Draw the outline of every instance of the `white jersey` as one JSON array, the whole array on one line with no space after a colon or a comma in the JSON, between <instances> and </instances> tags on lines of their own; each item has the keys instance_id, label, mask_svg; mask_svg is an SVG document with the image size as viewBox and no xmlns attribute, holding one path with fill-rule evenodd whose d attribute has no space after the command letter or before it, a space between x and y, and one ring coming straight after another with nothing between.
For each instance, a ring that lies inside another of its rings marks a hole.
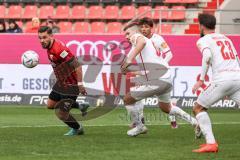
<instances>
[{"instance_id":1,"label":"white jersey","mask_svg":"<svg viewBox=\"0 0 240 160\"><path fill-rule=\"evenodd\" d=\"M135 33L131 38L132 50L128 53L131 54L131 51L136 47L137 39L138 38L141 36L145 38L146 44L141 53L138 54L135 59L138 64L142 68L140 69L146 73L152 69L149 69L150 66L147 64L159 64L159 66L163 66L163 67L167 68L167 73L160 77L164 79L166 78L170 78L170 72L168 64L161 56L160 58L157 52L157 48L155 48L153 42L149 39L142 35L143 34Z\"/></svg>"},{"instance_id":2,"label":"white jersey","mask_svg":"<svg viewBox=\"0 0 240 160\"><path fill-rule=\"evenodd\" d=\"M211 33L213 34L208 34L201 38L197 41L197 45L201 53L207 48L210 49L211 53L211 59L210 63L212 70L213 75L212 80L214 82L230 80L240 80L240 66L236 50L233 45L232 41L224 35L215 33Z\"/></svg>"},{"instance_id":3,"label":"white jersey","mask_svg":"<svg viewBox=\"0 0 240 160\"><path fill-rule=\"evenodd\" d=\"M170 51L170 49L166 42L163 38L163 37L157 34L153 34L151 38L150 38L153 42L156 48L162 52L162 53L166 53L166 52Z\"/></svg>"}]
</instances>

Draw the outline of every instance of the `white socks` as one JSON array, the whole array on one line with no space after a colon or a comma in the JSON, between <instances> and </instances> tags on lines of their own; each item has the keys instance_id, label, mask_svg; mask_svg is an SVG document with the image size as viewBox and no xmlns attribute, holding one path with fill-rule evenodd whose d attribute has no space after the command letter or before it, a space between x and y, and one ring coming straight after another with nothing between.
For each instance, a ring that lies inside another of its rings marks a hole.
<instances>
[{"instance_id":1,"label":"white socks","mask_svg":"<svg viewBox=\"0 0 240 160\"><path fill-rule=\"evenodd\" d=\"M192 125L194 126L197 125L197 122L195 118L191 116L180 108L176 106L173 106L173 104L169 113L169 115L173 115L177 116L182 119L186 121Z\"/></svg>"},{"instance_id":2,"label":"white socks","mask_svg":"<svg viewBox=\"0 0 240 160\"><path fill-rule=\"evenodd\" d=\"M138 108L138 112L139 112L140 119L144 118L144 113L143 111L144 107L144 103L143 105L142 101L139 101L135 103L135 107Z\"/></svg>"},{"instance_id":3,"label":"white socks","mask_svg":"<svg viewBox=\"0 0 240 160\"><path fill-rule=\"evenodd\" d=\"M132 122L136 124L136 126L140 126L138 125L142 126L143 125L141 121L141 117L142 119L141 115L142 114L143 117L143 107L141 108L141 106L139 105L138 107L138 103L134 103L136 104L128 105L125 106L127 110L129 115L130 115ZM141 114L140 112L141 109L142 109L142 113Z\"/></svg>"},{"instance_id":4,"label":"white socks","mask_svg":"<svg viewBox=\"0 0 240 160\"><path fill-rule=\"evenodd\" d=\"M208 144L212 144L216 143L212 130L211 120L210 119L207 112L201 112L197 114L196 117L197 120L199 125L202 132L205 137L207 145Z\"/></svg>"},{"instance_id":5,"label":"white socks","mask_svg":"<svg viewBox=\"0 0 240 160\"><path fill-rule=\"evenodd\" d=\"M175 122L176 120L176 119L175 115L170 115L169 113L169 118L170 122Z\"/></svg>"}]
</instances>

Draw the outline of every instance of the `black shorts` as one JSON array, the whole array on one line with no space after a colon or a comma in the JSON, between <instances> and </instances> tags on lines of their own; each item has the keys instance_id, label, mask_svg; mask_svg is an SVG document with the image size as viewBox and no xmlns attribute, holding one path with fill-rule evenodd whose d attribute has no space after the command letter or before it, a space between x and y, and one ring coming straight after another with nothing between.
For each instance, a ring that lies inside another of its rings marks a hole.
<instances>
[{"instance_id":1,"label":"black shorts","mask_svg":"<svg viewBox=\"0 0 240 160\"><path fill-rule=\"evenodd\" d=\"M74 101L76 101L76 100L78 96L69 95L61 94L57 92L53 91L51 91L51 93L49 95L49 99L53 100L57 102L64 99L70 99Z\"/></svg>"},{"instance_id":2,"label":"black shorts","mask_svg":"<svg viewBox=\"0 0 240 160\"><path fill-rule=\"evenodd\" d=\"M49 99L56 101L59 101L65 99L70 99L76 101L77 97L78 97L79 93L78 87L69 87L66 89L67 88L63 88L57 87L55 84L50 94L49 95Z\"/></svg>"}]
</instances>

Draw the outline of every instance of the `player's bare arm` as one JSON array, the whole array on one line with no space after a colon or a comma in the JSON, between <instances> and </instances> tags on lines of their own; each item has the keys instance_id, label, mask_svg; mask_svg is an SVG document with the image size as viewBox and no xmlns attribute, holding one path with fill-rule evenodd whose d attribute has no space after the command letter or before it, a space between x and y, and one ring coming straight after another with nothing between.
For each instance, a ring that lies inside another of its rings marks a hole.
<instances>
[{"instance_id":1,"label":"player's bare arm","mask_svg":"<svg viewBox=\"0 0 240 160\"><path fill-rule=\"evenodd\" d=\"M121 70L123 74L127 74L126 73L130 71L127 69L130 65L131 63L135 58L138 54L140 54L144 47L145 47L146 43L146 42L143 36L139 36L137 39L136 47L134 49L126 60L124 61L122 67L121 65Z\"/></svg>"},{"instance_id":2,"label":"player's bare arm","mask_svg":"<svg viewBox=\"0 0 240 160\"><path fill-rule=\"evenodd\" d=\"M87 93L83 84L82 77L82 67L80 64L76 69L76 71L78 83L79 92L83 95L87 95Z\"/></svg>"},{"instance_id":3,"label":"player's bare arm","mask_svg":"<svg viewBox=\"0 0 240 160\"><path fill-rule=\"evenodd\" d=\"M211 59L211 50L209 48L205 48L203 51L202 64L202 69L200 79L193 87L192 90L193 94L202 86L204 82L204 78L208 71Z\"/></svg>"}]
</instances>

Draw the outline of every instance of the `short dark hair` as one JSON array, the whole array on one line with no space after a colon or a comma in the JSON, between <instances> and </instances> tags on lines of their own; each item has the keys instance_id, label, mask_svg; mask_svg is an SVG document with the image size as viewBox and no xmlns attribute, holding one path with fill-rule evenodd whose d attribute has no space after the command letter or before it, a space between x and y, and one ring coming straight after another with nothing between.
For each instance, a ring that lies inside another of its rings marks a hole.
<instances>
[{"instance_id":1,"label":"short dark hair","mask_svg":"<svg viewBox=\"0 0 240 160\"><path fill-rule=\"evenodd\" d=\"M46 32L51 35L52 33L52 29L50 27L46 26L40 26L38 30L38 33L42 33Z\"/></svg>"},{"instance_id":2,"label":"short dark hair","mask_svg":"<svg viewBox=\"0 0 240 160\"><path fill-rule=\"evenodd\" d=\"M215 29L216 21L216 20L215 16L209 14L203 13L204 14L200 14L199 13L198 18L200 25L202 25L209 29Z\"/></svg>"},{"instance_id":3,"label":"short dark hair","mask_svg":"<svg viewBox=\"0 0 240 160\"><path fill-rule=\"evenodd\" d=\"M125 31L129 28L133 27L134 26L138 26L139 25L138 21L134 21L126 25L123 29L123 31Z\"/></svg>"},{"instance_id":4,"label":"short dark hair","mask_svg":"<svg viewBox=\"0 0 240 160\"><path fill-rule=\"evenodd\" d=\"M139 20L139 25L143 25L146 24L150 26L152 29L154 22L153 24L153 20L151 18L145 17Z\"/></svg>"}]
</instances>

